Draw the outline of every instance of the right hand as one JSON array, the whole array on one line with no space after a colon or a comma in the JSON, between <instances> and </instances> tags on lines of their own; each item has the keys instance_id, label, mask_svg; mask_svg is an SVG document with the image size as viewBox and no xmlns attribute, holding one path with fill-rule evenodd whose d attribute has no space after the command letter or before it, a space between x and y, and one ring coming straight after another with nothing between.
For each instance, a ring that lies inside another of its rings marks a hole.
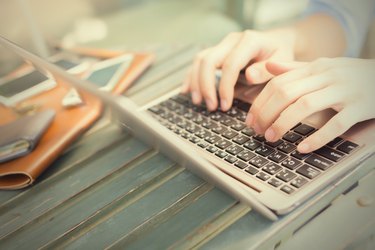
<instances>
[{"instance_id":1,"label":"right hand","mask_svg":"<svg viewBox=\"0 0 375 250\"><path fill-rule=\"evenodd\" d=\"M294 59L294 54L295 36L293 30L289 29L282 29L278 30L261 32L249 30L239 33L232 33L226 36L218 45L204 50L196 55L192 68L186 79L182 88L182 93L186 93L191 92L193 103L199 105L203 98L209 111L212 111L218 108L218 101L216 93L215 80L215 70L222 69L222 76L219 85L220 104L222 111L226 111L231 108L234 92L234 87L237 81L240 71L245 68L245 76L249 84L259 84L264 83L271 79L273 75L268 72L265 65L268 61L290 61Z\"/></svg>"}]
</instances>

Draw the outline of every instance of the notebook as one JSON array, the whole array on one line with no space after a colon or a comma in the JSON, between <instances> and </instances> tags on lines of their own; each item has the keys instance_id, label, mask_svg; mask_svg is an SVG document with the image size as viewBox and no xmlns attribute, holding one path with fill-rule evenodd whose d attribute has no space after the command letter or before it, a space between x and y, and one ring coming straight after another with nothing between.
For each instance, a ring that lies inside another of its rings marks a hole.
<instances>
[{"instance_id":1,"label":"notebook","mask_svg":"<svg viewBox=\"0 0 375 250\"><path fill-rule=\"evenodd\" d=\"M251 207L269 219L277 220L278 216L290 212L322 189L330 185L334 185L342 177L352 171L375 152L374 142L375 136L375 124L373 120L358 124L341 137L333 141L321 150L310 155L301 155L295 152L295 146L303 137L313 133L330 114L325 113L315 117L311 117L291 130L278 143L269 143L265 141L264 137L254 134L252 130L243 125L243 121L250 104L244 100L251 101L256 95L258 88L243 90L244 86L240 86L236 91L236 99L234 107L228 112L224 113L220 111L208 113L204 106L198 107L192 105L188 96L179 95L179 89L174 90L164 96L152 101L143 107L139 107L127 98L122 96L114 96L99 90L87 81L81 80L40 58L26 51L4 38L0 38L0 44L13 51L24 59L30 62L41 71L50 73L56 79L61 79L70 83L75 87L83 89L97 96L114 111L119 122L129 129L133 134L167 155L177 162Z\"/></svg>"}]
</instances>

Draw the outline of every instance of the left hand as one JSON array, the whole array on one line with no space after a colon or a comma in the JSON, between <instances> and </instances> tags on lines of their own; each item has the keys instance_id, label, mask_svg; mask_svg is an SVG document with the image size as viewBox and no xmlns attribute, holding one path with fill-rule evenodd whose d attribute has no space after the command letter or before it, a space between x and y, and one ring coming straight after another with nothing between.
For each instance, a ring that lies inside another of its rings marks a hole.
<instances>
[{"instance_id":1,"label":"left hand","mask_svg":"<svg viewBox=\"0 0 375 250\"><path fill-rule=\"evenodd\" d=\"M266 86L255 100L250 110L246 121L248 126L253 127L256 132L261 134L265 133L265 137L269 142L277 141L289 130L305 118L317 112L330 108L338 113L333 117L317 131L308 137L298 145L297 150L302 153L309 153L323 146L346 131L357 122L375 118L374 98L375 88L375 60L344 58L337 58L331 59L323 58L310 63L267 63L267 69L275 76Z\"/></svg>"}]
</instances>

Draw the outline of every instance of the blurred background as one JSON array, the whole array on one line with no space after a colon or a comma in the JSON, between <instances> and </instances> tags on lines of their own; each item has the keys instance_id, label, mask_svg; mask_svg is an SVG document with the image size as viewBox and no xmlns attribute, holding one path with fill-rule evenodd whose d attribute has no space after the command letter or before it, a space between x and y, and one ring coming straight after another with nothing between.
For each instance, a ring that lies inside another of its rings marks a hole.
<instances>
[{"instance_id":1,"label":"blurred background","mask_svg":"<svg viewBox=\"0 0 375 250\"><path fill-rule=\"evenodd\" d=\"M194 0L187 1L179 0L43 0L0 0L0 34L18 43L24 47L43 56L51 52L48 46L55 42L62 43L66 46L86 45L100 47L139 49L162 44L196 44L207 46L215 44L231 31L240 31L246 29L265 29L286 24L300 17L307 3L307 0ZM1 57L2 62L6 57L6 53L1 52ZM375 44L375 39L373 38L367 44Z\"/></svg>"},{"instance_id":2,"label":"blurred background","mask_svg":"<svg viewBox=\"0 0 375 250\"><path fill-rule=\"evenodd\" d=\"M163 43L174 44L180 44L193 43L205 45L215 44L231 31L238 31L249 28L263 29L288 22L298 17L306 4L306 0L206 0L193 0L187 1L179 0L50 0L2 0L0 4L0 34L12 40L33 51L42 50L41 45L33 44L39 42L34 33L38 33L47 41L62 41L67 47L81 44L104 47L127 47L131 48Z\"/></svg>"}]
</instances>

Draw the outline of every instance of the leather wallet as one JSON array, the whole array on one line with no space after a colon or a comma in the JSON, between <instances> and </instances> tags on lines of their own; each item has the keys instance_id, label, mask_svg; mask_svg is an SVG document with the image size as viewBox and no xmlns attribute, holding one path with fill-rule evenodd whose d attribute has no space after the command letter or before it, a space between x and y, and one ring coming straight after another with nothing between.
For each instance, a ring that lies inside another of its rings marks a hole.
<instances>
[{"instance_id":1,"label":"leather wallet","mask_svg":"<svg viewBox=\"0 0 375 250\"><path fill-rule=\"evenodd\" d=\"M49 126L53 120L55 116L55 111L50 109L31 115L27 115L7 124L0 126L0 163L15 159L19 157L23 156L31 152L35 147L39 141L39 140Z\"/></svg>"}]
</instances>

